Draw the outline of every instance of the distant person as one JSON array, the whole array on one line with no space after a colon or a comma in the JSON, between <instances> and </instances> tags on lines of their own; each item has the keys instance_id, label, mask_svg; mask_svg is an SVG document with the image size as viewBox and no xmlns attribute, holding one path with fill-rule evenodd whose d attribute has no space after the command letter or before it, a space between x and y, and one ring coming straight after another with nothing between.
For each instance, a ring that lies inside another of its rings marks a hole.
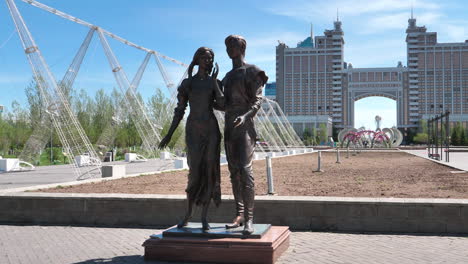
<instances>
[{"instance_id":1,"label":"distant person","mask_svg":"<svg viewBox=\"0 0 468 264\"><path fill-rule=\"evenodd\" d=\"M207 214L209 205L212 199L217 207L221 201L220 176L220 146L221 136L217 120L213 112L213 107L222 108L224 105L224 96L221 90L220 83L217 79L219 71L217 63L212 73L214 57L214 53L210 48L202 47L197 50L189 67L189 77L183 81L178 89L178 93L177 97L178 101L171 126L167 134L160 142L159 147L161 149L167 146L170 141L172 136L178 125L183 118L188 103L190 106L190 112L186 124L186 133L187 159L189 168L188 183L186 190L187 196L187 211L182 221L178 224L178 228L185 227L192 216L193 205L202 205L202 227L204 231L210 229L207 219ZM198 71L196 75L192 77L192 69L198 64Z\"/></svg>"},{"instance_id":2,"label":"distant person","mask_svg":"<svg viewBox=\"0 0 468 264\"><path fill-rule=\"evenodd\" d=\"M233 192L236 205L236 217L231 224L226 225L226 228L235 228L245 224L243 234L251 234L254 232L253 223L253 216L255 192L254 179L252 171L252 162L257 135L254 126L254 118L262 103L262 88L268 79L264 71L253 65L248 64L244 61L246 46L246 41L243 37L236 35L230 35L225 40L227 53L232 60L233 69L227 73L222 81L225 95L225 146Z\"/></svg>"}]
</instances>

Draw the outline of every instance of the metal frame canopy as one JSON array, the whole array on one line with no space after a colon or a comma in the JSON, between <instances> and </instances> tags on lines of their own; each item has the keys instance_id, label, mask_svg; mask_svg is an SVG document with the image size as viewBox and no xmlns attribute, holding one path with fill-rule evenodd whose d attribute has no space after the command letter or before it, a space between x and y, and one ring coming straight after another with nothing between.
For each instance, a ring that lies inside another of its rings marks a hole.
<instances>
[{"instance_id":1,"label":"metal frame canopy","mask_svg":"<svg viewBox=\"0 0 468 264\"><path fill-rule=\"evenodd\" d=\"M48 113L69 160L73 163L78 179L97 177L100 173L101 162L90 141L74 114L62 88L64 84L71 86L75 78L92 37L95 32L97 32L119 87L125 96L126 111L133 110L131 116L135 123L138 131L144 142L144 146L149 150L154 150L156 145L160 140L159 131L147 115L144 105L139 101L135 91L137 85L130 83L125 73L108 44L105 36L108 36L122 43L146 52L146 63L151 55L154 56L167 87L171 93L174 85L169 79L160 61L160 57L184 67L188 65L155 51L138 45L97 26L35 1L28 0L24 2L74 22L91 28L87 36L69 69L61 82L57 82L50 70L16 5L14 0L5 0L10 12L36 80L40 89L41 96L45 103ZM34 140L27 145L39 145L42 143ZM82 169L82 159L86 160L87 169ZM35 146L26 151L34 152L39 148ZM140 79L145 67L141 69L139 76ZM87 155L88 158L79 156ZM77 161L77 156L81 161Z\"/></svg>"},{"instance_id":2,"label":"metal frame canopy","mask_svg":"<svg viewBox=\"0 0 468 264\"><path fill-rule=\"evenodd\" d=\"M149 53L152 53L177 64L181 66L187 67L189 66L175 59L160 53L156 51L142 46L129 41L111 32L97 26L93 24L70 15L54 8L48 6L37 1L33 0L21 0L21 1L61 17L73 22L83 25L91 29L92 28L96 29L97 27L104 34L122 43L127 45Z\"/></svg>"}]
</instances>

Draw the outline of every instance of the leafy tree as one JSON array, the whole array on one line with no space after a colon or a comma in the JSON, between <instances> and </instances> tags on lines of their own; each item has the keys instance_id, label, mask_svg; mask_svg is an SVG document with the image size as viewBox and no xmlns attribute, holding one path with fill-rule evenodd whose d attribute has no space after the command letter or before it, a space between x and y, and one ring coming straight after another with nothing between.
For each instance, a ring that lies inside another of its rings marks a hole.
<instances>
[{"instance_id":1,"label":"leafy tree","mask_svg":"<svg viewBox=\"0 0 468 264\"><path fill-rule=\"evenodd\" d=\"M156 94L149 98L148 103L148 109L154 121L159 120L159 123L162 123L161 137L166 135L170 127L172 120L172 115L173 109L167 109L168 107L169 101L159 89ZM182 120L178 127L172 136L171 141L168 145L168 148L172 149L185 150L185 140L183 136L185 134L184 127L184 120ZM166 109L171 115L166 116Z\"/></svg>"},{"instance_id":2,"label":"leafy tree","mask_svg":"<svg viewBox=\"0 0 468 264\"><path fill-rule=\"evenodd\" d=\"M319 129L317 133L317 141L321 143L319 144L326 143L328 139L328 129L326 124L323 123L319 125Z\"/></svg>"},{"instance_id":3,"label":"leafy tree","mask_svg":"<svg viewBox=\"0 0 468 264\"><path fill-rule=\"evenodd\" d=\"M416 134L417 134L415 129L413 128L408 128L407 133L407 140L408 144L414 143L413 139Z\"/></svg>"},{"instance_id":4,"label":"leafy tree","mask_svg":"<svg viewBox=\"0 0 468 264\"><path fill-rule=\"evenodd\" d=\"M418 127L419 133L422 133L427 134L428 132L428 125L427 120L423 119L422 118L419 122L419 126Z\"/></svg>"},{"instance_id":5,"label":"leafy tree","mask_svg":"<svg viewBox=\"0 0 468 264\"><path fill-rule=\"evenodd\" d=\"M462 134L463 128L462 128L460 123L458 123L452 128L451 139L451 144L455 146L463 145L462 144Z\"/></svg>"},{"instance_id":6,"label":"leafy tree","mask_svg":"<svg viewBox=\"0 0 468 264\"><path fill-rule=\"evenodd\" d=\"M428 142L428 134L424 133L418 133L413 137L413 141L416 143L424 144Z\"/></svg>"},{"instance_id":7,"label":"leafy tree","mask_svg":"<svg viewBox=\"0 0 468 264\"><path fill-rule=\"evenodd\" d=\"M29 116L30 120L31 128L33 128L37 127L38 123L41 122L42 118L44 118L45 113L44 112L45 106L42 99L37 82L34 80L30 82L30 83L26 88L25 90L27 99L29 106Z\"/></svg>"},{"instance_id":8,"label":"leafy tree","mask_svg":"<svg viewBox=\"0 0 468 264\"><path fill-rule=\"evenodd\" d=\"M303 133L303 136L302 136L304 144L307 146L315 145L315 137L310 129L306 128Z\"/></svg>"},{"instance_id":9,"label":"leafy tree","mask_svg":"<svg viewBox=\"0 0 468 264\"><path fill-rule=\"evenodd\" d=\"M467 141L466 132L465 134L465 130L462 126L461 128L460 137L460 142L462 146L466 146L468 142Z\"/></svg>"},{"instance_id":10,"label":"leafy tree","mask_svg":"<svg viewBox=\"0 0 468 264\"><path fill-rule=\"evenodd\" d=\"M107 95L103 89L99 89L96 93L94 101L95 107L92 108L95 110L92 114L91 121L92 119L91 125L93 134L90 140L95 143L106 127L111 121L112 116L114 112L114 108L111 98Z\"/></svg>"}]
</instances>

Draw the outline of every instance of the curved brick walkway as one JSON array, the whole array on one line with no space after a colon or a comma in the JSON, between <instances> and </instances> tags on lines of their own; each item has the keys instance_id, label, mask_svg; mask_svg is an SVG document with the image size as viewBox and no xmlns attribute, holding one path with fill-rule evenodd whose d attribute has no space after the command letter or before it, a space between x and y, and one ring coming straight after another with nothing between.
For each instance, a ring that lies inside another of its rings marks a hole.
<instances>
[{"instance_id":1,"label":"curved brick walkway","mask_svg":"<svg viewBox=\"0 0 468 264\"><path fill-rule=\"evenodd\" d=\"M165 262L144 262L142 257L143 251L141 244L150 235L158 230L151 229L111 228L77 227L47 226L22 226L0 225L0 263L5 264L32 263L36 264L93 263L142 263L167 263ZM400 264L437 263L464 264L468 263L468 237L430 236L379 234L354 234L307 232L293 232L291 238L291 245L287 252L276 262L281 264L292 263L377 263L381 264L390 263Z\"/></svg>"}]
</instances>

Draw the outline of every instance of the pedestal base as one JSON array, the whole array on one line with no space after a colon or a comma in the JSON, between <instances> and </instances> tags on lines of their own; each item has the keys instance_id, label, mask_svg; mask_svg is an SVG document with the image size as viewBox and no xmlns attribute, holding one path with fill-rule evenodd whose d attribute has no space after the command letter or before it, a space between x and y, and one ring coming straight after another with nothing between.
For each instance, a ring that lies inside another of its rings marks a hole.
<instances>
[{"instance_id":1,"label":"pedestal base","mask_svg":"<svg viewBox=\"0 0 468 264\"><path fill-rule=\"evenodd\" d=\"M171 237L194 237L217 238L244 238L242 239L251 238L262 238L263 235L267 233L271 226L270 224L254 224L254 232L249 235L244 235L243 232L244 227L242 226L237 228L227 229L226 226L229 223L210 223L210 230L206 231L202 230L202 223L189 223L183 228L172 227L163 231L162 235L164 238ZM159 236L157 235L153 235L149 237Z\"/></svg>"},{"instance_id":2,"label":"pedestal base","mask_svg":"<svg viewBox=\"0 0 468 264\"><path fill-rule=\"evenodd\" d=\"M143 245L145 248L145 260L178 261L204 262L221 263L259 263L270 264L274 263L289 246L289 238L290 232L288 227L278 226L273 226L260 238L214 238L192 237L164 237L163 233L152 235L150 239L146 240Z\"/></svg>"}]
</instances>

